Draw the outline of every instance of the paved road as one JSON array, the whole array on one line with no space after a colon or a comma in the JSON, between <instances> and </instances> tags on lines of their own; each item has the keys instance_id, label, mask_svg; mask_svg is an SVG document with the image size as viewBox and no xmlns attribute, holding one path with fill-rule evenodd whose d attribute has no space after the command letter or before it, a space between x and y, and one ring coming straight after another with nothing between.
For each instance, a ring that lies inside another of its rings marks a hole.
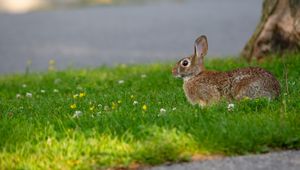
<instances>
[{"instance_id":1,"label":"paved road","mask_svg":"<svg viewBox=\"0 0 300 170\"><path fill-rule=\"evenodd\" d=\"M224 55L233 55L238 54L254 30L260 17L262 0L228 0L216 1L206 0L179 0L143 5L105 6L68 10L60 10L29 13L20 15L6 14L0 13L0 74L9 72L24 71L27 59L32 59L32 69L39 70L43 70L47 68L48 61L51 59L56 59L59 68L65 68L70 65L75 67L90 66L96 66L104 64L124 63L149 62L160 60L173 60L183 56L192 52L192 46L195 39L199 34L204 34L208 35L209 41L209 55L217 56Z\"/></svg>"},{"instance_id":2,"label":"paved road","mask_svg":"<svg viewBox=\"0 0 300 170\"><path fill-rule=\"evenodd\" d=\"M151 170L300 170L300 151L287 151L283 152L272 153L261 155L255 155L235 157L221 159L217 160L213 160L198 162L187 163L181 164L177 164L169 166L162 166L151 168Z\"/></svg>"}]
</instances>

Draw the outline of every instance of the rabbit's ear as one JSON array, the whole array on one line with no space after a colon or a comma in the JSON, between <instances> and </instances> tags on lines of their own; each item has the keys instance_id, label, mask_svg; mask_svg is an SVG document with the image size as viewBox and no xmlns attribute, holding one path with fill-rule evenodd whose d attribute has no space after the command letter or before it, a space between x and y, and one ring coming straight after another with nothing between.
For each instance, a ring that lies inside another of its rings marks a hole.
<instances>
[{"instance_id":1,"label":"rabbit's ear","mask_svg":"<svg viewBox=\"0 0 300 170\"><path fill-rule=\"evenodd\" d=\"M202 35L195 40L194 49L194 55L195 59L197 62L197 63L202 65L203 63L203 58L207 53L208 49L208 45L206 36L204 35Z\"/></svg>"}]
</instances>

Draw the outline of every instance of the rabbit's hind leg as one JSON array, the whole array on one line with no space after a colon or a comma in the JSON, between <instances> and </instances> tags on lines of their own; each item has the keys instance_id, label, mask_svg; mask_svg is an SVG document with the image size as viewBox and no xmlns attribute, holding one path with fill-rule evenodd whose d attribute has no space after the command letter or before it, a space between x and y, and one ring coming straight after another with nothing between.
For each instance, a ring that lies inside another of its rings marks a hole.
<instances>
[{"instance_id":1,"label":"rabbit's hind leg","mask_svg":"<svg viewBox=\"0 0 300 170\"><path fill-rule=\"evenodd\" d=\"M251 99L260 98L265 98L269 99L269 100L273 98L273 96L272 94L265 86L264 80L258 79L254 80L256 81L246 81L249 83L246 83L244 82L237 86L237 89L234 98L237 100L241 100L247 98Z\"/></svg>"}]
</instances>

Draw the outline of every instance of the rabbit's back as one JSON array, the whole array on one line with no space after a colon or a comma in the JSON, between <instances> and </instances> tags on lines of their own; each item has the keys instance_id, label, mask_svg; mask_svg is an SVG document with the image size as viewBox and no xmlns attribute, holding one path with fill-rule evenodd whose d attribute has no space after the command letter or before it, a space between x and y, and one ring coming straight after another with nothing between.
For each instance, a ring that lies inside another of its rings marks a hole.
<instances>
[{"instance_id":1,"label":"rabbit's back","mask_svg":"<svg viewBox=\"0 0 300 170\"><path fill-rule=\"evenodd\" d=\"M272 99L279 96L280 91L280 87L279 83L275 77L269 72L261 68L257 67L249 67L245 68L242 68L238 69L228 72L229 78L230 76L231 87L232 97L235 99L251 98L251 99L255 98L259 98L263 97L267 98Z\"/></svg>"}]
</instances>

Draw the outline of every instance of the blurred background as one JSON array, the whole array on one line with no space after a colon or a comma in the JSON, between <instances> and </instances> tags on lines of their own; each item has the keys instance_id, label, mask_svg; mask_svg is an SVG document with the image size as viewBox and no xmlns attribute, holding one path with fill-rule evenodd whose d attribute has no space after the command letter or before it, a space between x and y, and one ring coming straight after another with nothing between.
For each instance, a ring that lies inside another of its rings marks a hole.
<instances>
[{"instance_id":1,"label":"blurred background","mask_svg":"<svg viewBox=\"0 0 300 170\"><path fill-rule=\"evenodd\" d=\"M101 65L111 65L123 63L142 63L166 61L174 61L192 53L194 40L201 34L207 34L209 43L208 58L234 56L238 55L254 31L260 17L262 5L262 0L0 0L0 74L16 72L23 72L28 68L33 71L40 71L47 70L49 65L56 63L57 69L64 69L68 67L93 67Z\"/></svg>"}]
</instances>

